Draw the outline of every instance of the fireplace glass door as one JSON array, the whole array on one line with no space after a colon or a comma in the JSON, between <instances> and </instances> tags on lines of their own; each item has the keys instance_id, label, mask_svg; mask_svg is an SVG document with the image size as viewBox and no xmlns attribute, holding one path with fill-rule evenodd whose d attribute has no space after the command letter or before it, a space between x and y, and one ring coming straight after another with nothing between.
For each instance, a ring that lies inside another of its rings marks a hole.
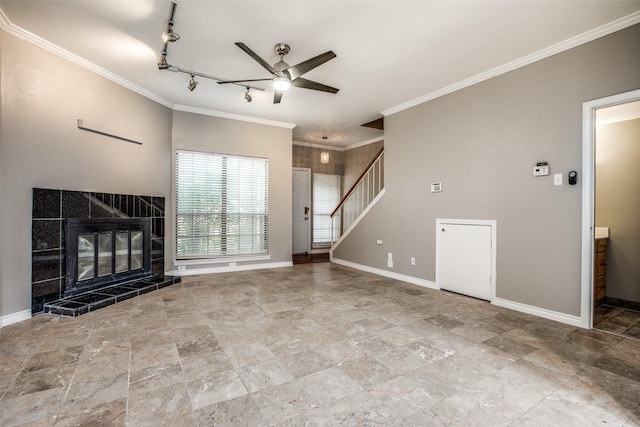
<instances>
[{"instance_id":1,"label":"fireplace glass door","mask_svg":"<svg viewBox=\"0 0 640 427\"><path fill-rule=\"evenodd\" d=\"M95 277L95 234L80 234L78 237L78 281L88 280Z\"/></svg>"},{"instance_id":2,"label":"fireplace glass door","mask_svg":"<svg viewBox=\"0 0 640 427\"><path fill-rule=\"evenodd\" d=\"M113 274L143 269L143 231L118 231L116 232L88 233L78 234L78 281L89 280L99 277L109 276Z\"/></svg>"},{"instance_id":3,"label":"fireplace glass door","mask_svg":"<svg viewBox=\"0 0 640 427\"><path fill-rule=\"evenodd\" d=\"M67 241L76 243L67 247L67 273L65 295L69 293L76 293L81 290L120 281L150 273L150 220L146 219L84 219L67 219Z\"/></svg>"}]
</instances>

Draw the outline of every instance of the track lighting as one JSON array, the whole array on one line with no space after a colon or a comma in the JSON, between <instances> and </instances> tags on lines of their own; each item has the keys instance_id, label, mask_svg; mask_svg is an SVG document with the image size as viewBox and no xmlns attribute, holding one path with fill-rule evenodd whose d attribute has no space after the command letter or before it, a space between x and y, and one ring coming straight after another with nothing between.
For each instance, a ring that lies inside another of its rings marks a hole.
<instances>
[{"instance_id":1,"label":"track lighting","mask_svg":"<svg viewBox=\"0 0 640 427\"><path fill-rule=\"evenodd\" d=\"M187 86L189 91L194 91L199 82L195 80L195 76L220 82L227 81L225 79L193 70L187 69L168 63L167 59L168 53L168 44L180 40L180 36L173 31L174 22L174 18L178 0L171 0L172 5L171 12L166 31L161 35L164 43L161 53L161 58L157 65L159 70L166 70L190 75L190 80ZM239 86L247 88L244 97L247 102L252 102L252 96L249 89L261 91L266 89L250 85L247 85L247 81L233 83ZM267 81L272 79L263 79Z\"/></svg>"},{"instance_id":2,"label":"track lighting","mask_svg":"<svg viewBox=\"0 0 640 427\"><path fill-rule=\"evenodd\" d=\"M165 44L168 43L172 43L178 41L180 38L179 34L175 33L173 30L173 24L174 24L173 20L177 4L175 1L172 4L171 15L167 27L167 31L163 33L162 38Z\"/></svg>"},{"instance_id":3,"label":"track lighting","mask_svg":"<svg viewBox=\"0 0 640 427\"><path fill-rule=\"evenodd\" d=\"M163 33L162 38L165 43L171 42L172 43L178 41L180 38L179 34L174 32L171 28L168 31Z\"/></svg>"},{"instance_id":4,"label":"track lighting","mask_svg":"<svg viewBox=\"0 0 640 427\"><path fill-rule=\"evenodd\" d=\"M169 68L170 68L170 64L168 64L166 57L166 52L163 52L161 59L161 60L158 64L158 68L161 70L165 70Z\"/></svg>"},{"instance_id":5,"label":"track lighting","mask_svg":"<svg viewBox=\"0 0 640 427\"><path fill-rule=\"evenodd\" d=\"M191 74L191 79L188 85L188 89L191 91L193 91L196 87L198 85L198 81L196 81L194 77L195 77L194 74Z\"/></svg>"}]
</instances>

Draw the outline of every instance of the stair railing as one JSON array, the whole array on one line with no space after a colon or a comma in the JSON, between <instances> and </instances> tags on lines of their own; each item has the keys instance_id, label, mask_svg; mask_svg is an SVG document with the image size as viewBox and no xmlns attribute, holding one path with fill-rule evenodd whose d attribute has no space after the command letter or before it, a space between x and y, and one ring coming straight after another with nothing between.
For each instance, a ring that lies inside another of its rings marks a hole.
<instances>
[{"instance_id":1,"label":"stair railing","mask_svg":"<svg viewBox=\"0 0 640 427\"><path fill-rule=\"evenodd\" d=\"M335 209L331 214L332 226L332 245L348 230L382 190L384 187L384 147L382 147L352 186L345 194Z\"/></svg>"}]
</instances>

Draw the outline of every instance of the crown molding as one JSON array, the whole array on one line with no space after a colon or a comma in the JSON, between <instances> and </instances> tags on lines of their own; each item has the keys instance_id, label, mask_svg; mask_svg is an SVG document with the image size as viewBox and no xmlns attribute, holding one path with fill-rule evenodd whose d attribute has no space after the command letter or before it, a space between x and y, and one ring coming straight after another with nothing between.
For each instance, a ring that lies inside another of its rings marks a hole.
<instances>
[{"instance_id":1,"label":"crown molding","mask_svg":"<svg viewBox=\"0 0 640 427\"><path fill-rule=\"evenodd\" d=\"M212 110L208 110L176 104L171 101L137 85L62 48L38 36L15 25L10 21L0 8L0 29L8 33L45 50L98 75L173 110L191 112L206 115L230 119L263 124L291 129L297 125L291 124L232 114Z\"/></svg>"},{"instance_id":2,"label":"crown molding","mask_svg":"<svg viewBox=\"0 0 640 427\"><path fill-rule=\"evenodd\" d=\"M521 58L458 82L423 96L380 112L385 117L465 88L525 66L605 36L620 30L636 24L640 22L640 11L629 15L551 46Z\"/></svg>"},{"instance_id":3,"label":"crown molding","mask_svg":"<svg viewBox=\"0 0 640 427\"><path fill-rule=\"evenodd\" d=\"M332 146L324 144L312 143L294 140L293 145L301 146L326 150L337 151L339 152L344 151L344 147Z\"/></svg>"},{"instance_id":4,"label":"crown molding","mask_svg":"<svg viewBox=\"0 0 640 427\"><path fill-rule=\"evenodd\" d=\"M113 82L145 97L169 108L173 108L174 104L169 100L141 87L82 58L38 36L15 25L9 20L0 8L0 29L8 33L32 44L90 71Z\"/></svg>"},{"instance_id":5,"label":"crown molding","mask_svg":"<svg viewBox=\"0 0 640 427\"><path fill-rule=\"evenodd\" d=\"M289 129L293 129L297 124L294 124L246 116L206 109L179 104L175 104L173 108L176 111L180 111L204 115L216 117L253 123Z\"/></svg>"},{"instance_id":6,"label":"crown molding","mask_svg":"<svg viewBox=\"0 0 640 427\"><path fill-rule=\"evenodd\" d=\"M384 141L384 136L380 136L375 138L357 143L344 147L344 151L345 151L357 148L364 146L381 141Z\"/></svg>"},{"instance_id":7,"label":"crown molding","mask_svg":"<svg viewBox=\"0 0 640 427\"><path fill-rule=\"evenodd\" d=\"M341 152L346 151L368 145L377 142L384 140L384 136L376 137L376 138L356 143L351 145L345 146L332 146L323 144L303 142L304 141L293 141L293 145L303 146L313 148L329 150Z\"/></svg>"}]
</instances>

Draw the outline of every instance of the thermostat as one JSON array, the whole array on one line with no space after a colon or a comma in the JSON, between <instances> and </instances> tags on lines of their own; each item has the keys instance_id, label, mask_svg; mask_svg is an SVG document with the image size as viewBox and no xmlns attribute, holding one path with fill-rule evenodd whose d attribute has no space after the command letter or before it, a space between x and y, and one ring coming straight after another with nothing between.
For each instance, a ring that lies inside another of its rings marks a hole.
<instances>
[{"instance_id":1,"label":"thermostat","mask_svg":"<svg viewBox=\"0 0 640 427\"><path fill-rule=\"evenodd\" d=\"M549 167L547 162L540 162L536 164L536 165L533 169L533 175L536 176L545 176L549 175Z\"/></svg>"},{"instance_id":2,"label":"thermostat","mask_svg":"<svg viewBox=\"0 0 640 427\"><path fill-rule=\"evenodd\" d=\"M431 185L431 192L433 193L442 192L442 182L432 182Z\"/></svg>"}]
</instances>

